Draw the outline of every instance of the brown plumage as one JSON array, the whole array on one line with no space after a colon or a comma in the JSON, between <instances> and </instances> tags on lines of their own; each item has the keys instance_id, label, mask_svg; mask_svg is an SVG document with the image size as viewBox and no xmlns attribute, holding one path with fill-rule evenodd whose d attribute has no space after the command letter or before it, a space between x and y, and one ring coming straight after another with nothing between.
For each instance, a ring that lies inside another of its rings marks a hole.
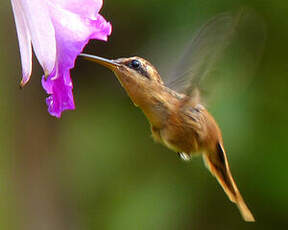
<instances>
[{"instance_id":1,"label":"brown plumage","mask_svg":"<svg viewBox=\"0 0 288 230\"><path fill-rule=\"evenodd\" d=\"M105 66L113 71L135 105L140 107L150 122L152 135L155 141L160 143L179 154L183 160L190 160L191 156L197 154L202 154L205 164L212 174L218 181L231 201L237 205L245 221L256 221L244 201L236 185L231 173L223 143L221 131L213 117L202 104L200 98L200 83L208 77L219 59L223 60L223 51L236 39L242 48L251 53L250 60L245 51L244 59L238 60L241 64L245 62L246 66L241 66L241 71L234 71L232 81L239 83L248 77L251 69L255 69L253 65L259 61L265 41L265 27L261 19L251 10L243 8L235 13L230 12L221 14L208 21L196 34L187 48L179 62L178 67L165 84L154 66L146 60L139 57L123 58L112 60L85 54L80 56ZM240 81L234 76L242 72Z\"/></svg>"},{"instance_id":2,"label":"brown plumage","mask_svg":"<svg viewBox=\"0 0 288 230\"><path fill-rule=\"evenodd\" d=\"M198 96L191 96L178 93L166 87L156 69L147 61L139 57L125 58L114 60L109 60L95 56L82 54L85 58L103 65L109 68L113 71L135 105L140 107L151 124L151 129L154 140L164 145L188 159L194 154L201 153L208 169L216 178L232 202L236 203L245 221L254 221L254 217L246 205L232 177L223 144L221 132L215 120L200 102Z\"/></svg>"}]
</instances>

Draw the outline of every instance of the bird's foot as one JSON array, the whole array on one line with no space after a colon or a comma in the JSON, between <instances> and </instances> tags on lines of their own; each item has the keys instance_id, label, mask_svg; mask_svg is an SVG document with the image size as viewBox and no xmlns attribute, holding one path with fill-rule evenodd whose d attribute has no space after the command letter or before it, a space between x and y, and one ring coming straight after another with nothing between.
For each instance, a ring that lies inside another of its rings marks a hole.
<instances>
[{"instance_id":1,"label":"bird's foot","mask_svg":"<svg viewBox=\"0 0 288 230\"><path fill-rule=\"evenodd\" d=\"M193 158L188 154L183 152L178 152L178 154L179 158L183 160L184 161L189 161Z\"/></svg>"}]
</instances>

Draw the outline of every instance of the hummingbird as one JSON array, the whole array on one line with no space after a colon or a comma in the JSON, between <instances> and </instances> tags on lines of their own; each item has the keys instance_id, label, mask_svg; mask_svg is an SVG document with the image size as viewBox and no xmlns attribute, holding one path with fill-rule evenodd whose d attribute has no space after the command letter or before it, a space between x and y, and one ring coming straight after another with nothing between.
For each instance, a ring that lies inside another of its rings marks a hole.
<instances>
[{"instance_id":1,"label":"hummingbird","mask_svg":"<svg viewBox=\"0 0 288 230\"><path fill-rule=\"evenodd\" d=\"M185 90L181 92L173 90L173 87L169 87L165 84L156 68L150 62L143 58L136 56L126 58L112 59L108 59L101 57L83 53L79 55L86 59L99 64L109 69L114 73L121 84L134 104L141 109L147 118L150 124L153 139L157 142L162 144L179 155L184 160L188 161L196 154L201 153L206 166L222 187L230 200L237 205L244 220L248 222L256 221L241 195L233 178L231 172L223 142L221 131L217 123L211 114L207 110L201 101L200 93L196 81L197 77L180 78L181 85ZM195 43L202 43L200 50L206 61L208 56L217 56L226 45L224 45L232 33L223 26L223 22L229 22L229 25L235 25L235 21L231 24L230 17L227 21L227 16L222 15L208 22L200 31L192 43L192 47L195 47ZM214 49L208 51L203 55L203 46L210 44L216 44L218 41L222 46L214 45ZM198 65L197 69L200 70L204 66ZM204 37L208 38L205 43L202 41ZM211 30L214 35L211 42ZM184 88L183 82L189 83ZM228 32L222 33L224 28ZM206 71L201 75L205 75Z\"/></svg>"}]
</instances>

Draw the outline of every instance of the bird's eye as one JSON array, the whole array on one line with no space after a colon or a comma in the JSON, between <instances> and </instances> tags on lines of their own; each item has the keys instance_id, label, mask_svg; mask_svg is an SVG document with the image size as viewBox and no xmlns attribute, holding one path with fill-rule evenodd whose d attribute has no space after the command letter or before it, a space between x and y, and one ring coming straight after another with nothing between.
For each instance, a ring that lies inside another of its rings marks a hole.
<instances>
[{"instance_id":1,"label":"bird's eye","mask_svg":"<svg viewBox=\"0 0 288 230\"><path fill-rule=\"evenodd\" d=\"M140 68L141 64L138 60L132 60L131 63L132 68L136 69Z\"/></svg>"},{"instance_id":2,"label":"bird's eye","mask_svg":"<svg viewBox=\"0 0 288 230\"><path fill-rule=\"evenodd\" d=\"M134 70L144 77L150 79L150 77L146 70L144 65L142 65L141 61L140 61L136 59L133 60L128 62L127 61L126 66L127 66L132 69Z\"/></svg>"}]
</instances>

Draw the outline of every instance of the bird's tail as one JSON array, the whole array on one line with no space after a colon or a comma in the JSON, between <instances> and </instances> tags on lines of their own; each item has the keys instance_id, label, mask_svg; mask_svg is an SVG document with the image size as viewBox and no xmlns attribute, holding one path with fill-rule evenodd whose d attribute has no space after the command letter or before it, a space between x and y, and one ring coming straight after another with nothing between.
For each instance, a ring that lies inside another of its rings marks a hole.
<instances>
[{"instance_id":1,"label":"bird's tail","mask_svg":"<svg viewBox=\"0 0 288 230\"><path fill-rule=\"evenodd\" d=\"M217 154L210 154L212 153L203 154L203 158L206 166L209 169L213 176L215 176L218 181L231 201L235 203L239 209L242 216L245 221L250 222L254 222L255 220L251 212L245 203L240 193L232 176L227 159L226 154L221 144L217 144Z\"/></svg>"}]
</instances>

